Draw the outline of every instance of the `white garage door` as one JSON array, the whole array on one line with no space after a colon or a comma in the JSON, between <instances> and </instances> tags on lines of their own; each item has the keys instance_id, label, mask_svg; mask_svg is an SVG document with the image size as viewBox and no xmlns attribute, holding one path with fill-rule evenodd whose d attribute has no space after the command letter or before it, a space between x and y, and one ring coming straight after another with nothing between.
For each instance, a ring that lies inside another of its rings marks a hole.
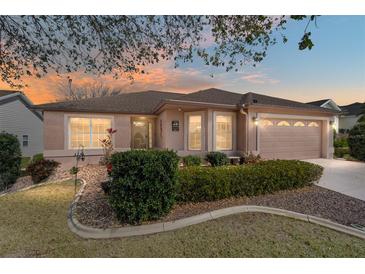
<instances>
[{"instance_id":1,"label":"white garage door","mask_svg":"<svg viewBox=\"0 0 365 274\"><path fill-rule=\"evenodd\" d=\"M261 156L266 159L302 159L321 158L321 121L301 120L275 119L261 119L259 123L259 148Z\"/></svg>"}]
</instances>

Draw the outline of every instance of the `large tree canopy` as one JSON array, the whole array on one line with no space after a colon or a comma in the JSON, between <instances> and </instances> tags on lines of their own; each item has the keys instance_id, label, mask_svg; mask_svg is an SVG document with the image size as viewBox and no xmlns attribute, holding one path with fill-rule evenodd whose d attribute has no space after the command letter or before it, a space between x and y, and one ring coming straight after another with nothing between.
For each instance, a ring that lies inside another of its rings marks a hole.
<instances>
[{"instance_id":1,"label":"large tree canopy","mask_svg":"<svg viewBox=\"0 0 365 274\"><path fill-rule=\"evenodd\" d=\"M111 73L116 77L123 75L132 79L134 73L145 73L144 66L164 60L174 60L176 67L182 62L191 62L195 58L201 58L205 64L224 68L228 71L235 70L248 63L255 64L263 60L269 46L276 43L279 36L285 43L287 39L282 32L289 20L308 20L308 24L317 18L313 16L171 16L0 16L0 68L1 80L13 87L22 87L24 76L32 76L41 77L50 72L54 72L58 74L82 71L99 75ZM305 28L302 39L299 43L299 50L311 49L313 44L310 38L310 32Z\"/></svg>"}]
</instances>

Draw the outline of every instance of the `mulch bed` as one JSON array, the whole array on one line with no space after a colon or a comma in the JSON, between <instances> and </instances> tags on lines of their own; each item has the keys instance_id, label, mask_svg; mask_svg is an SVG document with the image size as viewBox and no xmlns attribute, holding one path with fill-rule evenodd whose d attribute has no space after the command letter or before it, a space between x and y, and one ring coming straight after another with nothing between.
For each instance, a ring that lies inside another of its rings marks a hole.
<instances>
[{"instance_id":1,"label":"mulch bed","mask_svg":"<svg viewBox=\"0 0 365 274\"><path fill-rule=\"evenodd\" d=\"M357 224L365 225L365 202L330 190L313 185L301 189L281 191L273 194L269 194L252 197L245 197L225 199L211 202L191 203L175 205L171 212L167 216L155 222L171 221L203 213L213 210L240 205L255 205L275 207L329 219L338 223L346 225ZM105 181L106 177L105 169L98 166L89 166L82 171L80 177L86 179L87 184L76 208L77 218L82 224L98 228L119 227L126 225L119 223L111 207L110 207L106 196L101 188L100 182Z\"/></svg>"}]
</instances>

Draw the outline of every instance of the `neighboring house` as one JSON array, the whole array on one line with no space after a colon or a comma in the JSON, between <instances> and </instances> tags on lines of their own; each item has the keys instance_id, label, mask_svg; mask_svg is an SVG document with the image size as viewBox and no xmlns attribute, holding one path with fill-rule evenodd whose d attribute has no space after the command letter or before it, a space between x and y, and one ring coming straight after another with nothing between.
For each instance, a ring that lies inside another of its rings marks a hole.
<instances>
[{"instance_id":1,"label":"neighboring house","mask_svg":"<svg viewBox=\"0 0 365 274\"><path fill-rule=\"evenodd\" d=\"M153 91L148 91L74 101L38 105L37 108L43 111L44 121L44 153L46 157L54 159L70 166L74 163L73 155L82 144L85 149L86 163L96 163L102 154L99 140L105 136L107 127L118 129L113 139L115 151L122 151L131 149L154 148L161 149L166 148L175 150L180 155L198 154L203 155L209 151L221 151L233 156L251 152L258 154L265 158L299 159L316 158L331 158L333 153L332 134L331 126L338 112L334 110L289 100L252 93L240 94L217 89L209 89L187 94Z\"/></svg>"},{"instance_id":2,"label":"neighboring house","mask_svg":"<svg viewBox=\"0 0 365 274\"><path fill-rule=\"evenodd\" d=\"M325 108L334 110L338 112L339 113L341 112L341 108L331 99L325 99L316 101L306 103L309 104ZM333 127L336 131L338 133L340 127L339 126L339 116L338 114L335 118L334 122Z\"/></svg>"},{"instance_id":3,"label":"neighboring house","mask_svg":"<svg viewBox=\"0 0 365 274\"><path fill-rule=\"evenodd\" d=\"M43 118L40 112L33 109L33 104L22 92L14 91L0 90L0 132L3 131L16 135L20 143L23 156L32 156L38 153L43 153Z\"/></svg>"},{"instance_id":4,"label":"neighboring house","mask_svg":"<svg viewBox=\"0 0 365 274\"><path fill-rule=\"evenodd\" d=\"M340 115L340 117L339 128L347 131L351 129L361 117L364 113L365 109L365 103L361 103L357 102L352 104L341 106L340 107L342 111Z\"/></svg>"}]
</instances>

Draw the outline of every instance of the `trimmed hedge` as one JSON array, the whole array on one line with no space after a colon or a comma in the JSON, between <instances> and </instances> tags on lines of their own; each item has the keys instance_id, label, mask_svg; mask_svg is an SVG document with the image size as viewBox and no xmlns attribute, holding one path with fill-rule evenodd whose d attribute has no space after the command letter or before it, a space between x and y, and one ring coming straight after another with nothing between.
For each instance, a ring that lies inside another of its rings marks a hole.
<instances>
[{"instance_id":1,"label":"trimmed hedge","mask_svg":"<svg viewBox=\"0 0 365 274\"><path fill-rule=\"evenodd\" d=\"M215 152L210 152L206 154L205 160L210 163L210 165L214 167L217 166L221 166L229 164L229 159L225 153L219 152L213 151Z\"/></svg>"},{"instance_id":2,"label":"trimmed hedge","mask_svg":"<svg viewBox=\"0 0 365 274\"><path fill-rule=\"evenodd\" d=\"M157 150L133 150L125 152L114 153L111 158L111 162L112 168L110 174L111 178L109 198L110 204L116 213L119 221L135 224L145 221L157 219L169 213L175 201L175 194L177 178L178 163L179 159L175 152L168 150L159 151Z\"/></svg>"},{"instance_id":3,"label":"trimmed hedge","mask_svg":"<svg viewBox=\"0 0 365 274\"><path fill-rule=\"evenodd\" d=\"M16 179L19 177L21 169L21 154L20 145L18 140L16 136L5 132L1 132L0 135L0 191L4 190L8 188L15 183Z\"/></svg>"},{"instance_id":4,"label":"trimmed hedge","mask_svg":"<svg viewBox=\"0 0 365 274\"><path fill-rule=\"evenodd\" d=\"M185 167L186 166L200 166L202 161L201 157L200 156L192 155L187 155L189 156L182 157L182 161Z\"/></svg>"},{"instance_id":5,"label":"trimmed hedge","mask_svg":"<svg viewBox=\"0 0 365 274\"><path fill-rule=\"evenodd\" d=\"M335 157L339 158L343 158L344 156L345 155L350 153L350 151L349 147L335 147L335 149L334 153Z\"/></svg>"},{"instance_id":6,"label":"trimmed hedge","mask_svg":"<svg viewBox=\"0 0 365 274\"><path fill-rule=\"evenodd\" d=\"M29 165L28 165L27 169L27 173L31 176L32 180L35 184L39 183L49 177L59 165L59 163L53 160L40 159L33 161L33 159Z\"/></svg>"},{"instance_id":7,"label":"trimmed hedge","mask_svg":"<svg viewBox=\"0 0 365 274\"><path fill-rule=\"evenodd\" d=\"M365 161L365 122L361 122L363 123L358 123L351 129L349 133L348 142L350 149L350 154L355 158L362 161Z\"/></svg>"},{"instance_id":8,"label":"trimmed hedge","mask_svg":"<svg viewBox=\"0 0 365 274\"><path fill-rule=\"evenodd\" d=\"M191 167L179 170L178 176L177 195L176 199L180 202L197 202L217 200L237 196L250 196L271 193L275 191L303 187L312 183L320 179L323 169L321 166L306 162L294 160L270 160L255 164L242 166L206 167Z\"/></svg>"}]
</instances>

